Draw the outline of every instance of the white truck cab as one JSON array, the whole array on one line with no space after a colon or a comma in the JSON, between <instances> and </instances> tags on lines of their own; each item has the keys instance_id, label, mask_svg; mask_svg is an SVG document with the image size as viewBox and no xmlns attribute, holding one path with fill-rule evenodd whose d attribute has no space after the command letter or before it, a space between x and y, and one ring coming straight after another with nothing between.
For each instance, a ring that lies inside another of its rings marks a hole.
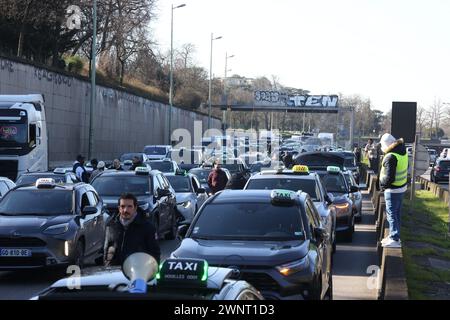
<instances>
[{"instance_id":1,"label":"white truck cab","mask_svg":"<svg viewBox=\"0 0 450 320\"><path fill-rule=\"evenodd\" d=\"M30 94L28 95L0 95L0 176L4 176L14 181L24 172L48 171L48 140L45 111L44 102L44 96L41 94Z\"/></svg>"}]
</instances>

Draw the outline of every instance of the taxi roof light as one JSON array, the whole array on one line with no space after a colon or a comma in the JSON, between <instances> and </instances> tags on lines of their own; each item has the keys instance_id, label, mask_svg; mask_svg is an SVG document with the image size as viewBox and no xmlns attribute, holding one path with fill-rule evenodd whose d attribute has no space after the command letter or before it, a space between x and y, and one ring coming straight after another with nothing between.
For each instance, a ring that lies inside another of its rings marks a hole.
<instances>
[{"instance_id":1,"label":"taxi roof light","mask_svg":"<svg viewBox=\"0 0 450 320\"><path fill-rule=\"evenodd\" d=\"M302 174L309 175L309 167L305 165L295 165L292 169L293 173L298 174Z\"/></svg>"},{"instance_id":2,"label":"taxi roof light","mask_svg":"<svg viewBox=\"0 0 450 320\"><path fill-rule=\"evenodd\" d=\"M63 168L58 168L54 169L53 173L58 174L65 174L67 171L67 169Z\"/></svg>"},{"instance_id":3,"label":"taxi roof light","mask_svg":"<svg viewBox=\"0 0 450 320\"><path fill-rule=\"evenodd\" d=\"M327 168L327 172L332 174L336 174L340 172L341 172L340 168L336 166L328 166Z\"/></svg>"},{"instance_id":4,"label":"taxi roof light","mask_svg":"<svg viewBox=\"0 0 450 320\"><path fill-rule=\"evenodd\" d=\"M284 203L288 204L290 203L294 203L296 195L297 194L293 191L289 190L276 189L271 191L271 199L273 203Z\"/></svg>"},{"instance_id":5,"label":"taxi roof light","mask_svg":"<svg viewBox=\"0 0 450 320\"><path fill-rule=\"evenodd\" d=\"M54 179L52 178L41 178L36 180L35 186L38 188L54 188L56 185L56 183Z\"/></svg>"},{"instance_id":6,"label":"taxi roof light","mask_svg":"<svg viewBox=\"0 0 450 320\"><path fill-rule=\"evenodd\" d=\"M149 175L150 172L148 168L144 167L136 167L135 170L135 174L138 175Z\"/></svg>"}]
</instances>

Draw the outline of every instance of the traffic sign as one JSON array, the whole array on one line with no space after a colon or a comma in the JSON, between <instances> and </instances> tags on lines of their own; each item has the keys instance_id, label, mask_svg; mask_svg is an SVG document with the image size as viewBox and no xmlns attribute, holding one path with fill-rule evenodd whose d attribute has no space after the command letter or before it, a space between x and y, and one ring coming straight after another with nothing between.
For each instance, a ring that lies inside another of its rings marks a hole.
<instances>
[{"instance_id":1,"label":"traffic sign","mask_svg":"<svg viewBox=\"0 0 450 320\"><path fill-rule=\"evenodd\" d=\"M429 154L427 150L423 145L417 144L415 154L415 163L414 167L415 171L415 176L417 177L423 175L429 168L430 158Z\"/></svg>"}]
</instances>

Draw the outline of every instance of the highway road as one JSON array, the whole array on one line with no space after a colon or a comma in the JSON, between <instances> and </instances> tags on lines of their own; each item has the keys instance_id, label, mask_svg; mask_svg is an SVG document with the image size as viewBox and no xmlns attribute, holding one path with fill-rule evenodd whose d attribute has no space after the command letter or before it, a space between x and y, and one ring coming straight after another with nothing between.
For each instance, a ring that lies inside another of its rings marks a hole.
<instances>
[{"instance_id":1,"label":"highway road","mask_svg":"<svg viewBox=\"0 0 450 320\"><path fill-rule=\"evenodd\" d=\"M375 246L376 242L373 207L366 194L363 206L363 218L361 223L357 224L353 242L351 243L338 243L337 250L334 256L333 277L334 281L333 288L334 299L342 300L345 299L360 299L365 300L376 299L376 288L372 288L368 286L372 272L367 271L373 269L377 264L376 250ZM39 292L47 287L57 280L64 276L63 272L58 273L50 270L31 270L29 271L22 271L0 272L0 300L23 300L31 298ZM161 241L162 260L167 258L170 254L178 245L177 239L170 241Z\"/></svg>"}]
</instances>

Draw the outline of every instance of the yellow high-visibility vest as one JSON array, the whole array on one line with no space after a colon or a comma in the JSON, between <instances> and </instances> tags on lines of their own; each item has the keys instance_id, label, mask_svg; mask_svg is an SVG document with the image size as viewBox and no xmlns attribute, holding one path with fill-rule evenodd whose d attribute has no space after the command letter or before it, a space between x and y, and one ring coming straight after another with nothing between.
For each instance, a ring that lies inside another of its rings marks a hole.
<instances>
[{"instance_id":1,"label":"yellow high-visibility vest","mask_svg":"<svg viewBox=\"0 0 450 320\"><path fill-rule=\"evenodd\" d=\"M408 165L408 156L407 154L403 155L391 152L390 154L392 154L397 160L397 162L395 180L392 184L393 186L397 187L401 187L407 183ZM386 176L386 169L383 165L382 168L380 175L382 177Z\"/></svg>"}]
</instances>

